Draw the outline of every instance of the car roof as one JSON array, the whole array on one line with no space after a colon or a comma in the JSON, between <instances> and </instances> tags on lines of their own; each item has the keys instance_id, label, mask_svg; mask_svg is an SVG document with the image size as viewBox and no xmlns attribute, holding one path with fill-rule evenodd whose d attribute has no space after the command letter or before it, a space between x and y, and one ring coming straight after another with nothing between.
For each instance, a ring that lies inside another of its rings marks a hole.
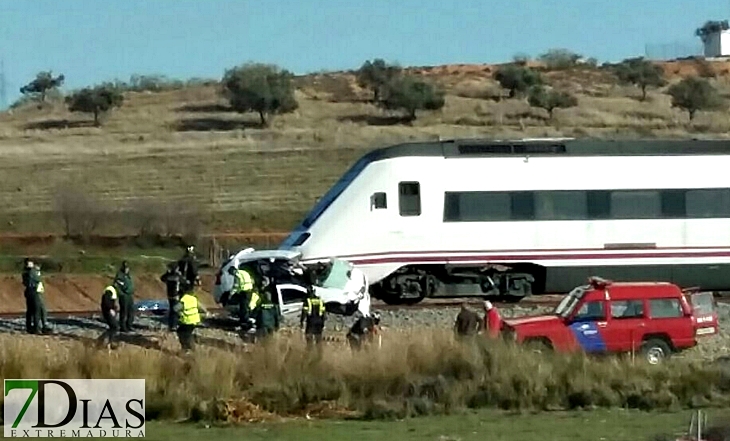
<instances>
[{"instance_id":1,"label":"car roof","mask_svg":"<svg viewBox=\"0 0 730 441\"><path fill-rule=\"evenodd\" d=\"M678 286L667 282L619 282L617 283L612 283L606 286L611 300L646 298L681 297L682 293ZM604 296L604 287L594 287L589 294L592 298L595 295Z\"/></svg>"},{"instance_id":2,"label":"car roof","mask_svg":"<svg viewBox=\"0 0 730 441\"><path fill-rule=\"evenodd\" d=\"M273 258L277 260L284 260L293 261L298 259L302 256L300 252L288 250L253 250L249 248L249 249L240 250L228 261L237 260L239 264L241 263L259 260L267 260Z\"/></svg>"}]
</instances>

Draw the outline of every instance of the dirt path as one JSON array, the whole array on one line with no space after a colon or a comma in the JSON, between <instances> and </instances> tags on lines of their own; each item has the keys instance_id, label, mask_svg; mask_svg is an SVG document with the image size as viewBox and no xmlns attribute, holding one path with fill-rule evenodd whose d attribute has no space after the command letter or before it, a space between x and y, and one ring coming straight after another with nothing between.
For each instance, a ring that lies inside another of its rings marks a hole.
<instances>
[{"instance_id":1,"label":"dirt path","mask_svg":"<svg viewBox=\"0 0 730 441\"><path fill-rule=\"evenodd\" d=\"M45 275L44 279L46 304L49 311L81 311L98 309L100 300L104 287L110 283L110 279L104 276L88 275ZM2 274L0 278L0 313L21 313L25 311L25 301L20 275ZM154 275L134 276L135 288L135 301L146 299L166 299L164 284ZM210 292L213 282L212 276L201 275L201 285L198 290L201 300L205 306L216 306Z\"/></svg>"}]
</instances>

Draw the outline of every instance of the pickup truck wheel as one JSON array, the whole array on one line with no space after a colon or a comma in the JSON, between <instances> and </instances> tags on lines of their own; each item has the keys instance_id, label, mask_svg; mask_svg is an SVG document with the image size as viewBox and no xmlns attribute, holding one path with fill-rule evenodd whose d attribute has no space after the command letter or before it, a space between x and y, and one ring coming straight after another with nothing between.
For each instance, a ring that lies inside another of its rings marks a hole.
<instances>
[{"instance_id":1,"label":"pickup truck wheel","mask_svg":"<svg viewBox=\"0 0 730 441\"><path fill-rule=\"evenodd\" d=\"M644 357L649 364L656 365L660 364L671 355L671 350L667 343L660 339L650 339L643 344L641 351Z\"/></svg>"}]
</instances>

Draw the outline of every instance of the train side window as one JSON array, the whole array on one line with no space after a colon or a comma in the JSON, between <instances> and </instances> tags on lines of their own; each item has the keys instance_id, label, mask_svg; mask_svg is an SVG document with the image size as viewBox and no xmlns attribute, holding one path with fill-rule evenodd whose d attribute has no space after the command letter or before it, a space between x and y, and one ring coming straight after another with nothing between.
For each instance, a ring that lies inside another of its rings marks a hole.
<instances>
[{"instance_id":1,"label":"train side window","mask_svg":"<svg viewBox=\"0 0 730 441\"><path fill-rule=\"evenodd\" d=\"M609 191L601 190L587 191L587 205L588 217L591 219L609 219L611 211L611 196Z\"/></svg>"},{"instance_id":2,"label":"train side window","mask_svg":"<svg viewBox=\"0 0 730 441\"><path fill-rule=\"evenodd\" d=\"M421 213L420 186L420 182L399 182L399 210L401 216L419 216Z\"/></svg>"},{"instance_id":3,"label":"train side window","mask_svg":"<svg viewBox=\"0 0 730 441\"><path fill-rule=\"evenodd\" d=\"M681 190L674 189L670 190L663 190L661 193L661 208L663 217L668 218L684 218L686 215L686 205L685 196L686 190Z\"/></svg>"},{"instance_id":4,"label":"train side window","mask_svg":"<svg viewBox=\"0 0 730 441\"><path fill-rule=\"evenodd\" d=\"M730 218L730 189L692 189L686 191L686 207L687 217L694 218Z\"/></svg>"},{"instance_id":5,"label":"train side window","mask_svg":"<svg viewBox=\"0 0 730 441\"><path fill-rule=\"evenodd\" d=\"M387 196L385 192L375 192L371 197L371 207L375 209L387 209Z\"/></svg>"},{"instance_id":6,"label":"train side window","mask_svg":"<svg viewBox=\"0 0 730 441\"><path fill-rule=\"evenodd\" d=\"M660 193L655 190L636 190L628 191L619 190L611 192L611 217L614 219L655 219L661 217L661 200Z\"/></svg>"},{"instance_id":7,"label":"train side window","mask_svg":"<svg viewBox=\"0 0 730 441\"><path fill-rule=\"evenodd\" d=\"M586 192L582 191L546 191L536 193L535 198L535 214L537 220L577 220L586 219L588 212L588 208Z\"/></svg>"},{"instance_id":8,"label":"train side window","mask_svg":"<svg viewBox=\"0 0 730 441\"><path fill-rule=\"evenodd\" d=\"M517 220L533 220L535 217L534 196L533 192L513 192L511 195L511 207L512 219Z\"/></svg>"},{"instance_id":9,"label":"train side window","mask_svg":"<svg viewBox=\"0 0 730 441\"><path fill-rule=\"evenodd\" d=\"M505 192L446 192L444 200L444 222L470 222L509 221L511 218L511 198L509 193Z\"/></svg>"}]
</instances>

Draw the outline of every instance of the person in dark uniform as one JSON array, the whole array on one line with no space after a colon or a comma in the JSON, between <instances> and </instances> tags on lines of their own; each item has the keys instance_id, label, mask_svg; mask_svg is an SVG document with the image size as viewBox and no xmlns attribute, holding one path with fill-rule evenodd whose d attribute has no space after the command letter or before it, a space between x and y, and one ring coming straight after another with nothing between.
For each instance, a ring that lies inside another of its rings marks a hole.
<instances>
[{"instance_id":1,"label":"person in dark uniform","mask_svg":"<svg viewBox=\"0 0 730 441\"><path fill-rule=\"evenodd\" d=\"M117 302L118 299L117 290L111 285L106 287L101 299L101 309L102 315L109 328L99 337L98 341L102 343L105 339L108 348L113 348L116 344L116 340L118 336L119 328L119 306Z\"/></svg>"},{"instance_id":2,"label":"person in dark uniform","mask_svg":"<svg viewBox=\"0 0 730 441\"><path fill-rule=\"evenodd\" d=\"M325 325L325 306L322 300L315 295L311 285L308 289L308 297L303 301L302 312L300 319L300 326L304 329L307 345L310 346L314 343L319 345L322 340L322 335Z\"/></svg>"},{"instance_id":3,"label":"person in dark uniform","mask_svg":"<svg viewBox=\"0 0 730 441\"><path fill-rule=\"evenodd\" d=\"M134 302L133 298L134 292L134 286L127 261L123 261L120 269L116 275L113 284L117 290L120 307L120 332L133 332L134 313Z\"/></svg>"},{"instance_id":4,"label":"person in dark uniform","mask_svg":"<svg viewBox=\"0 0 730 441\"><path fill-rule=\"evenodd\" d=\"M30 258L24 258L24 265L22 273L22 282L24 286L24 294L26 302L26 332L33 334L37 333L38 329L38 319L36 311L35 295L37 288L31 279L31 271L33 270L34 264Z\"/></svg>"},{"instance_id":5,"label":"person in dark uniform","mask_svg":"<svg viewBox=\"0 0 730 441\"><path fill-rule=\"evenodd\" d=\"M188 245L182 258L178 260L178 266L183 277L191 286L200 285L200 281L198 271L198 263L194 251L194 245Z\"/></svg>"},{"instance_id":6,"label":"person in dark uniform","mask_svg":"<svg viewBox=\"0 0 730 441\"><path fill-rule=\"evenodd\" d=\"M264 340L275 333L280 328L281 315L278 302L273 302L269 287L268 287L262 291L261 303L255 312L256 314L256 337L257 341Z\"/></svg>"},{"instance_id":7,"label":"person in dark uniform","mask_svg":"<svg viewBox=\"0 0 730 441\"><path fill-rule=\"evenodd\" d=\"M47 310L45 304L45 286L42 279L41 268L40 264L34 263L29 275L30 283L34 288L33 299L33 303L35 307L34 319L35 323L34 328L34 333L38 333L38 327L40 326L40 331L45 334L47 333L51 333L52 331L48 324Z\"/></svg>"},{"instance_id":8,"label":"person in dark uniform","mask_svg":"<svg viewBox=\"0 0 730 441\"><path fill-rule=\"evenodd\" d=\"M468 305L466 303L462 303L460 312L458 314L455 321L454 330L457 336L462 337L467 337L476 335L481 329L482 321L477 313L468 309Z\"/></svg>"},{"instance_id":9,"label":"person in dark uniform","mask_svg":"<svg viewBox=\"0 0 730 441\"><path fill-rule=\"evenodd\" d=\"M175 307L178 303L181 290L182 275L179 268L175 263L168 266L167 271L161 276L161 280L166 284L167 297L168 301L168 328L171 332L177 330L178 323L178 319Z\"/></svg>"},{"instance_id":10,"label":"person in dark uniform","mask_svg":"<svg viewBox=\"0 0 730 441\"><path fill-rule=\"evenodd\" d=\"M369 316L361 316L353 325L346 336L352 350L357 350L362 349L364 343L372 343L374 337L377 333L377 328L380 322L380 314L376 312Z\"/></svg>"}]
</instances>

